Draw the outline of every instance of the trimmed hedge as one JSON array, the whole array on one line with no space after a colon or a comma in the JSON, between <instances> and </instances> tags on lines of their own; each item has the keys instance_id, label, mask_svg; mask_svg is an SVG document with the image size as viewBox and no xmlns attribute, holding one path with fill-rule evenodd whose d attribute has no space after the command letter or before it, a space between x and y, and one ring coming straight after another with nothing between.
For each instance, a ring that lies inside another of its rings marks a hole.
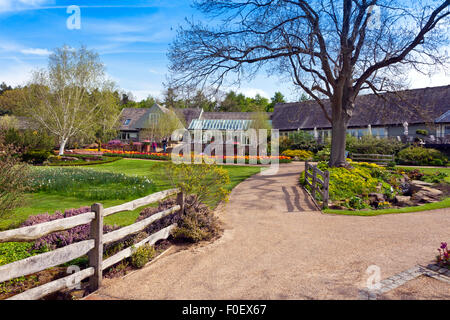
<instances>
[{"instance_id":1,"label":"trimmed hedge","mask_svg":"<svg viewBox=\"0 0 450 320\"><path fill-rule=\"evenodd\" d=\"M360 139L349 135L348 134L346 142L346 150L351 153L362 154L377 154L392 155L396 154L401 150L407 146L405 144L395 139L389 138L383 138L379 139L375 137L371 136L364 136Z\"/></svg>"},{"instance_id":2,"label":"trimmed hedge","mask_svg":"<svg viewBox=\"0 0 450 320\"><path fill-rule=\"evenodd\" d=\"M443 166L448 164L449 160L444 154L439 151L435 149L431 149L420 147L410 147L400 151L396 159L399 164L406 165L424 165Z\"/></svg>"},{"instance_id":3,"label":"trimmed hedge","mask_svg":"<svg viewBox=\"0 0 450 320\"><path fill-rule=\"evenodd\" d=\"M45 162L51 155L51 152L44 150L33 150L35 151L30 151L25 153L22 155L22 159L24 162L28 162L34 164L41 164Z\"/></svg>"},{"instance_id":4,"label":"trimmed hedge","mask_svg":"<svg viewBox=\"0 0 450 320\"><path fill-rule=\"evenodd\" d=\"M46 164L46 166L56 167L77 166L83 166L96 165L110 163L117 161L122 159L123 158L115 157L104 157L104 159L103 160L93 161L86 161L81 159L76 161L62 161L54 162Z\"/></svg>"}]
</instances>

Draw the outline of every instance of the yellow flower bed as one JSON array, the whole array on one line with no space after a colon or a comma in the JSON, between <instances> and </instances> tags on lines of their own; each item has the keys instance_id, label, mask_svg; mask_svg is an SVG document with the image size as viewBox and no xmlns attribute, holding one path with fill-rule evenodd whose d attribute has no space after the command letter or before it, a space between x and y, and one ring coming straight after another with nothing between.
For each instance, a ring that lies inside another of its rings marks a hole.
<instances>
[{"instance_id":1,"label":"yellow flower bed","mask_svg":"<svg viewBox=\"0 0 450 320\"><path fill-rule=\"evenodd\" d=\"M282 153L283 157L284 156L293 158L297 160L302 160L304 161L313 159L314 153L309 151L303 150L287 150Z\"/></svg>"}]
</instances>

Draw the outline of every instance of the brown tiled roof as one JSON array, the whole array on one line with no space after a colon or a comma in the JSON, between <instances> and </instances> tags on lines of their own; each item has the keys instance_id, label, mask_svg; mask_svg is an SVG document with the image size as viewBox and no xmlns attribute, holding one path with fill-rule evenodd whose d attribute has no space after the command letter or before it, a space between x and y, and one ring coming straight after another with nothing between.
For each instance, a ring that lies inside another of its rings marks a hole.
<instances>
[{"instance_id":1,"label":"brown tiled roof","mask_svg":"<svg viewBox=\"0 0 450 320\"><path fill-rule=\"evenodd\" d=\"M356 106L349 124L350 127L364 127L370 125L375 126L380 125L396 125L403 124L406 120L409 124L426 123L431 123L435 122L447 112L450 110L450 85L438 87L408 90L395 93L387 93L382 95L385 99L373 94L359 96L356 101ZM326 119L320 106L314 101L307 101L306 102L279 104L276 105L272 118L272 124L275 129L284 130L311 129L315 127L320 128L331 128L331 124ZM323 101L330 115L330 103L327 99Z\"/></svg>"},{"instance_id":2,"label":"brown tiled roof","mask_svg":"<svg viewBox=\"0 0 450 320\"><path fill-rule=\"evenodd\" d=\"M121 127L120 125L120 130L125 131L129 130L131 131L135 131L139 129L141 121L144 116L148 115L150 109L148 108L124 108L121 113L120 119ZM128 125L124 124L126 120L130 119L130 121Z\"/></svg>"},{"instance_id":3,"label":"brown tiled roof","mask_svg":"<svg viewBox=\"0 0 450 320\"><path fill-rule=\"evenodd\" d=\"M180 119L182 116L184 120L186 125L186 129L190 124L192 120L197 119L199 118L202 111L202 109L198 108L185 108L183 109L176 109L175 112L179 115Z\"/></svg>"}]
</instances>

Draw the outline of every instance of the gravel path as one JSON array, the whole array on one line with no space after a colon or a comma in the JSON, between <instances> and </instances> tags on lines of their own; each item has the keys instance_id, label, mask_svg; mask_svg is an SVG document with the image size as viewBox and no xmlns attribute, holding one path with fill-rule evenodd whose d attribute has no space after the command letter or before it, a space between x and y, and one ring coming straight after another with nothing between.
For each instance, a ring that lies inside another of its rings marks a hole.
<instances>
[{"instance_id":1,"label":"gravel path","mask_svg":"<svg viewBox=\"0 0 450 320\"><path fill-rule=\"evenodd\" d=\"M301 188L297 186L299 174L304 168L302 163L282 164L278 174L274 176L257 175L243 182L233 190L229 202L220 216L225 228L224 235L214 243L197 246L171 254L141 270L124 278L106 282L103 288L92 299L118 298L123 299L359 299L359 290L367 286L367 268L372 265L379 266L382 280L419 264L426 265L433 260L438 246L443 241L449 241L450 208L420 213L389 215L374 217L362 217L327 215L318 212Z\"/></svg>"}]
</instances>

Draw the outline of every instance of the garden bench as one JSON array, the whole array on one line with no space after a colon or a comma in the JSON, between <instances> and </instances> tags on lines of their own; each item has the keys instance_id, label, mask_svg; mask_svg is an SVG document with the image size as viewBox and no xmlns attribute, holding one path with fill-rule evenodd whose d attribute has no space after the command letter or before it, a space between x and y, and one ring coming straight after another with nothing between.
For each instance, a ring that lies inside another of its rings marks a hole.
<instances>
[{"instance_id":1,"label":"garden bench","mask_svg":"<svg viewBox=\"0 0 450 320\"><path fill-rule=\"evenodd\" d=\"M394 155L390 155L370 154L357 154L353 153L352 155L351 153L351 159L356 162L370 162L375 163L379 165L386 165L390 163L395 161L395 159Z\"/></svg>"}]
</instances>

